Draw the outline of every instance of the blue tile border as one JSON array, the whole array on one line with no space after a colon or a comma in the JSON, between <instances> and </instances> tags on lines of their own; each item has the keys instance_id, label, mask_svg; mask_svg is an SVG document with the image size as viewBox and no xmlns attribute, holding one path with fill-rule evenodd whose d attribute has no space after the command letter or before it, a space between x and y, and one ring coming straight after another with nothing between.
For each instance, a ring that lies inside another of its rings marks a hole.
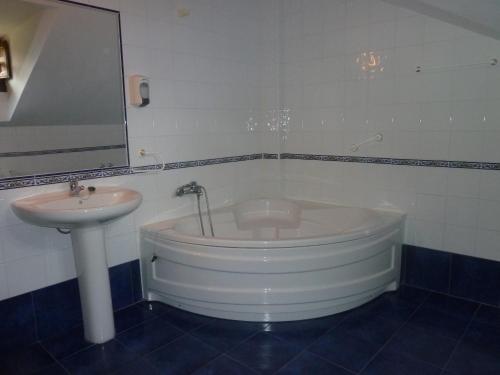
<instances>
[{"instance_id":1,"label":"blue tile border","mask_svg":"<svg viewBox=\"0 0 500 375\"><path fill-rule=\"evenodd\" d=\"M434 160L416 159L386 158L337 155L305 154L283 153L279 157L281 159L298 160L327 161L353 163L374 164L409 166L445 168L468 169L495 170L500 170L500 163L485 162L463 161ZM264 159L277 159L279 154L264 154Z\"/></svg>"},{"instance_id":2,"label":"blue tile border","mask_svg":"<svg viewBox=\"0 0 500 375\"><path fill-rule=\"evenodd\" d=\"M120 176L144 173L150 171L158 171L162 169L162 164L150 165L135 167L121 167L86 170L75 172L60 173L30 176L15 178L0 179L0 190L5 190L62 183L66 183L73 179L82 180L106 178ZM164 165L163 170L167 171L171 170L231 163L262 159L264 154L258 153L256 154L251 154L216 158L168 163Z\"/></svg>"},{"instance_id":3,"label":"blue tile border","mask_svg":"<svg viewBox=\"0 0 500 375\"><path fill-rule=\"evenodd\" d=\"M485 304L500 307L500 262L463 255L433 250L415 246L403 245L403 262L402 266L403 272L402 280L403 284Z\"/></svg>"},{"instance_id":4,"label":"blue tile border","mask_svg":"<svg viewBox=\"0 0 500 375\"><path fill-rule=\"evenodd\" d=\"M325 161L353 163L407 166L425 167L490 170L500 170L500 163L438 160L407 159L350 156L338 155L305 154L284 153L257 153L244 155L167 163L163 167L165 171L171 170L214 165L264 159L269 160L277 160L281 159L296 160ZM77 171L72 172L38 175L0 179L0 191L5 190L62 183L66 183L71 179L81 180L107 178L111 177L144 173L151 171L157 171L163 169L160 164L135 167L118 167Z\"/></svg>"},{"instance_id":5,"label":"blue tile border","mask_svg":"<svg viewBox=\"0 0 500 375\"><path fill-rule=\"evenodd\" d=\"M18 347L26 347L39 341L63 334L82 324L81 308L80 303L77 279L73 279L30 292L25 294L0 301L0 351L14 349ZM116 311L142 300L139 259L110 268L110 278L114 309Z\"/></svg>"}]
</instances>

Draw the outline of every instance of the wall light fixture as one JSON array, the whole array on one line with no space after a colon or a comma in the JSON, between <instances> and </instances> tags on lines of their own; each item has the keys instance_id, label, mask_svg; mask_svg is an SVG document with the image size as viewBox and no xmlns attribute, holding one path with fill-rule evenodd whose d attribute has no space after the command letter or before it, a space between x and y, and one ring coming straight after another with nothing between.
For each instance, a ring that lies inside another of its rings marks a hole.
<instances>
[{"instance_id":1,"label":"wall light fixture","mask_svg":"<svg viewBox=\"0 0 500 375\"><path fill-rule=\"evenodd\" d=\"M10 56L9 46L7 40L4 38L0 38L0 92L6 92L7 90L6 81L12 77L11 63Z\"/></svg>"}]
</instances>

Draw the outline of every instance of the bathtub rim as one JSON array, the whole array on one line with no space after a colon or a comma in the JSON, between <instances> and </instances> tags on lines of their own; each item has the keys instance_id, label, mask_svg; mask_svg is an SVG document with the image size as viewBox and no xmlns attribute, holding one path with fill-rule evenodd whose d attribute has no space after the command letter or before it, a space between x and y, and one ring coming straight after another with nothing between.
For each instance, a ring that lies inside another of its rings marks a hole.
<instances>
[{"instance_id":1,"label":"bathtub rim","mask_svg":"<svg viewBox=\"0 0 500 375\"><path fill-rule=\"evenodd\" d=\"M216 237L206 237L187 235L174 230L173 228L176 222L180 220L195 216L195 214L185 215L170 219L144 225L140 229L141 236L148 237L156 241L170 241L187 244L211 247L230 248L264 249L279 248L292 248L342 243L378 235L389 231L405 222L406 214L400 212L377 209L348 206L311 201L288 199L284 199L300 204L310 205L314 207L333 208L337 207L358 209L370 211L377 213L380 218L379 222L375 225L366 230L360 230L342 234L335 234L322 236L295 238L279 240L254 240ZM214 210L214 212L219 212L230 209L238 204L237 203Z\"/></svg>"}]
</instances>

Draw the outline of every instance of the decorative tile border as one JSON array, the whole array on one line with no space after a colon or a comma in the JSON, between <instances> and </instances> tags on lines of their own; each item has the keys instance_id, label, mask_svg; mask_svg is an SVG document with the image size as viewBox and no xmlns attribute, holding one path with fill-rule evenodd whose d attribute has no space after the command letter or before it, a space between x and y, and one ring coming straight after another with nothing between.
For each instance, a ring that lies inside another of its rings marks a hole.
<instances>
[{"instance_id":1,"label":"decorative tile border","mask_svg":"<svg viewBox=\"0 0 500 375\"><path fill-rule=\"evenodd\" d=\"M490 170L500 170L500 163L456 161L387 158L331 155L285 153L281 154L271 153L257 153L245 155L216 158L168 163L163 166L163 170L170 170L205 166L263 159L272 160L280 159L326 161L355 163L429 167L471 169ZM86 170L74 172L29 176L17 178L9 178L0 180L0 190L4 190L61 183L67 183L72 179L83 180L104 178L134 174L145 173L149 171L158 171L162 169L161 164L136 167L119 167L102 169Z\"/></svg>"},{"instance_id":2,"label":"decorative tile border","mask_svg":"<svg viewBox=\"0 0 500 375\"><path fill-rule=\"evenodd\" d=\"M284 153L280 155L281 159L304 160L325 161L344 162L353 163L376 164L408 166L429 167L449 168L468 169L495 170L500 170L500 163L480 162L458 161L436 160L410 159L389 158L350 156L334 155L304 154ZM264 154L264 159L273 159L277 158L277 154ZM270 155L270 157L266 157L266 155Z\"/></svg>"},{"instance_id":3,"label":"decorative tile border","mask_svg":"<svg viewBox=\"0 0 500 375\"><path fill-rule=\"evenodd\" d=\"M263 155L263 159L275 160L280 159L280 154L268 153L264 153Z\"/></svg>"},{"instance_id":4,"label":"decorative tile border","mask_svg":"<svg viewBox=\"0 0 500 375\"><path fill-rule=\"evenodd\" d=\"M105 178L127 175L145 173L149 171L158 171L162 170L162 164L150 165L136 167L123 167L88 170L74 172L39 175L4 179L0 180L0 190L5 190L62 183L66 183L73 179L82 180ZM253 160L258 160L264 158L262 153L216 158L168 163L163 166L163 170L170 170L213 165L239 162Z\"/></svg>"},{"instance_id":5,"label":"decorative tile border","mask_svg":"<svg viewBox=\"0 0 500 375\"><path fill-rule=\"evenodd\" d=\"M111 145L88 147L73 148L57 149L44 150L34 151L10 152L0 153L0 157L12 157L33 156L37 156L58 154L62 154L83 152L100 151L105 150L126 149L127 146L124 144L119 144L117 145Z\"/></svg>"}]
</instances>

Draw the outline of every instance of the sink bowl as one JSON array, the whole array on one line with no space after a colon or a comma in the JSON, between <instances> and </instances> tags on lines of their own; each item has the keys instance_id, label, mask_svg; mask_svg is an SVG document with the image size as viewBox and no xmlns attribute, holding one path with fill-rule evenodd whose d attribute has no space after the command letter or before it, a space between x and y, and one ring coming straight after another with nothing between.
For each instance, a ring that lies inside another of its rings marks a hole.
<instances>
[{"instance_id":1,"label":"sink bowl","mask_svg":"<svg viewBox=\"0 0 500 375\"><path fill-rule=\"evenodd\" d=\"M142 200L142 195L134 190L116 187L97 187L95 192L91 193L87 191L83 192L78 196L70 196L69 192L56 192L37 195L17 200L12 203L12 208L16 215L24 221L38 226L70 229L77 226L82 226L99 223L125 215L136 209L140 204Z\"/></svg>"},{"instance_id":2,"label":"sink bowl","mask_svg":"<svg viewBox=\"0 0 500 375\"><path fill-rule=\"evenodd\" d=\"M12 209L19 218L31 224L44 227L65 228L70 230L76 270L78 278L85 338L92 343L103 343L112 339L115 335L115 329L110 285L106 253L104 227L103 222L126 215L136 209L142 203L142 194L129 189L114 187L97 187L94 192L85 191L76 196L70 196L69 191L41 194L17 200L12 203Z\"/></svg>"}]
</instances>

